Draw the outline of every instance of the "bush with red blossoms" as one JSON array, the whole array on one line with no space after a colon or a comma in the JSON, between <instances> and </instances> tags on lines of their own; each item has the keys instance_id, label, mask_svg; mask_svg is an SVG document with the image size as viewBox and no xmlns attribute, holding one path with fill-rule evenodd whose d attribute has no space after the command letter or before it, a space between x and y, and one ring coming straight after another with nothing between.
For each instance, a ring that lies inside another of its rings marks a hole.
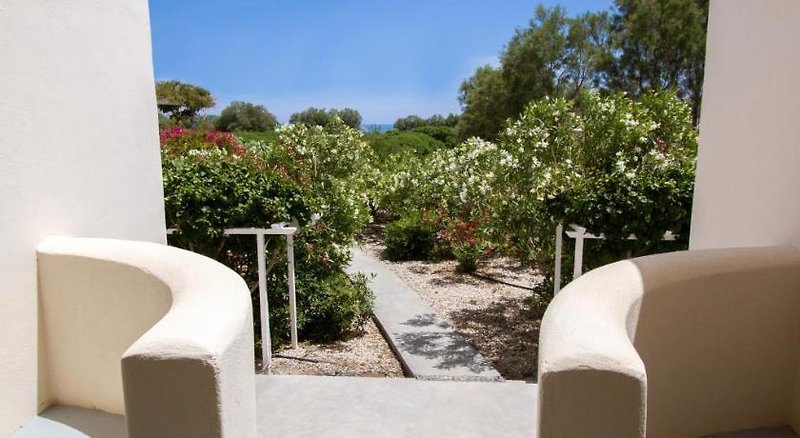
<instances>
[{"instance_id":1,"label":"bush with red blossoms","mask_svg":"<svg viewBox=\"0 0 800 438\"><path fill-rule=\"evenodd\" d=\"M466 220L459 218L449 218L445 217L442 222L443 230L438 233L440 238L447 242L458 263L458 269L463 272L472 272L476 270L480 260L492 252L486 231L482 225L487 223L487 217L474 217Z\"/></svg>"},{"instance_id":2,"label":"bush with red blossoms","mask_svg":"<svg viewBox=\"0 0 800 438\"><path fill-rule=\"evenodd\" d=\"M233 134L214 130L199 130L183 128L179 126L173 126L160 130L160 143L163 151L170 156L181 156L186 154L190 151L219 151L231 156L240 156L244 154L245 149L239 142Z\"/></svg>"}]
</instances>

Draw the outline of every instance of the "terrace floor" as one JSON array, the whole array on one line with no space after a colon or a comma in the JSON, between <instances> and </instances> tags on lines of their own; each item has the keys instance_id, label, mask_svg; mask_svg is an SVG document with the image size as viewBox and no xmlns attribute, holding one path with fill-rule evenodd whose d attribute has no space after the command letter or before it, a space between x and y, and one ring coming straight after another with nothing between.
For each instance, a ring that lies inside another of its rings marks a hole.
<instances>
[{"instance_id":1,"label":"terrace floor","mask_svg":"<svg viewBox=\"0 0 800 438\"><path fill-rule=\"evenodd\" d=\"M299 437L498 437L535 437L537 385L513 382L465 382L372 378L308 376L257 376L257 393L259 437L274 436Z\"/></svg>"},{"instance_id":2,"label":"terrace floor","mask_svg":"<svg viewBox=\"0 0 800 438\"><path fill-rule=\"evenodd\" d=\"M307 376L269 376L257 375L256 380L259 437L445 437L535 437L536 385L513 382L460 382L407 379ZM90 410L59 406L47 410L11 438L76 438L80 437L119 438L127 436L123 417Z\"/></svg>"}]
</instances>

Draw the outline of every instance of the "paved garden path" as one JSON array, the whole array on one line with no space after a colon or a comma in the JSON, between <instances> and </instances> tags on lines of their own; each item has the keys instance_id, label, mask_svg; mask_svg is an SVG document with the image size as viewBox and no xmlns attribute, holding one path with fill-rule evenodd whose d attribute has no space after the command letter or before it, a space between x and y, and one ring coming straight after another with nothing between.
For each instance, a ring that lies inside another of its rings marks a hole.
<instances>
[{"instance_id":1,"label":"paved garden path","mask_svg":"<svg viewBox=\"0 0 800 438\"><path fill-rule=\"evenodd\" d=\"M375 295L374 314L379 326L398 357L404 370L408 375L425 380L460 380L503 381L502 377L479 352L447 323L437 316L431 308L383 263L359 249L353 248L353 260L347 270L351 274L360 272L371 278L370 287Z\"/></svg>"}]
</instances>

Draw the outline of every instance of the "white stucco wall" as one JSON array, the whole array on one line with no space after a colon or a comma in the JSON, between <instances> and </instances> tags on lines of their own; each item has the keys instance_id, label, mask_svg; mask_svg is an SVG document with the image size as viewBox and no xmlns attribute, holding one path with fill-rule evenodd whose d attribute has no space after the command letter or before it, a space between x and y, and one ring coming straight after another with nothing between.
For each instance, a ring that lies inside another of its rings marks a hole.
<instances>
[{"instance_id":1,"label":"white stucco wall","mask_svg":"<svg viewBox=\"0 0 800 438\"><path fill-rule=\"evenodd\" d=\"M164 223L147 0L3 0L0 4L0 208L0 319L3 325L0 340L0 436L7 435L37 413L37 294L36 245L51 234L124 238L164 242Z\"/></svg>"},{"instance_id":2,"label":"white stucco wall","mask_svg":"<svg viewBox=\"0 0 800 438\"><path fill-rule=\"evenodd\" d=\"M709 28L705 83L700 128L700 143L690 245L691 249L800 243L800 85L800 3L796 0L712 0Z\"/></svg>"}]
</instances>

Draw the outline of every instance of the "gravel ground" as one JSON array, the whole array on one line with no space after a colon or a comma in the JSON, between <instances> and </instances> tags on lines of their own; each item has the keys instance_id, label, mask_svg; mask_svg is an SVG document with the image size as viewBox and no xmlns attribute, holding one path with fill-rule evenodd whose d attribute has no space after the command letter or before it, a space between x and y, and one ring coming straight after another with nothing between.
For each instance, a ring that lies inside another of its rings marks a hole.
<instances>
[{"instance_id":1,"label":"gravel ground","mask_svg":"<svg viewBox=\"0 0 800 438\"><path fill-rule=\"evenodd\" d=\"M321 344L301 343L297 350L287 349L273 356L271 369L273 374L330 375L373 377L403 377L402 369L374 322L370 319L362 333L355 334L347 339L328 344Z\"/></svg>"},{"instance_id":2,"label":"gravel ground","mask_svg":"<svg viewBox=\"0 0 800 438\"><path fill-rule=\"evenodd\" d=\"M384 260L393 272L399 277L438 313L480 351L506 379L536 381L538 342L540 317L524 303L524 299L533 295L532 291L457 272L455 261L430 262L426 261L392 262ZM529 288L541 279L529 268L520 267L518 263L508 258L494 258L479 266L478 274L505 282ZM383 247L379 239L369 236L361 245L362 249L379 258Z\"/></svg>"},{"instance_id":3,"label":"gravel ground","mask_svg":"<svg viewBox=\"0 0 800 438\"><path fill-rule=\"evenodd\" d=\"M509 258L493 258L479 266L478 274L501 282L457 272L455 261L430 262L426 261L392 262L384 260L392 271L483 354L505 379L536 381L537 358L540 317L523 302L533 294L529 289L541 279L538 275ZM403 377L402 369L374 322L369 320L363 331L343 340L328 344L301 343L297 350L287 349L272 357L272 374L337 375L375 377ZM383 247L379 232L364 237L360 247L380 260ZM504 283L522 286L517 288Z\"/></svg>"}]
</instances>

